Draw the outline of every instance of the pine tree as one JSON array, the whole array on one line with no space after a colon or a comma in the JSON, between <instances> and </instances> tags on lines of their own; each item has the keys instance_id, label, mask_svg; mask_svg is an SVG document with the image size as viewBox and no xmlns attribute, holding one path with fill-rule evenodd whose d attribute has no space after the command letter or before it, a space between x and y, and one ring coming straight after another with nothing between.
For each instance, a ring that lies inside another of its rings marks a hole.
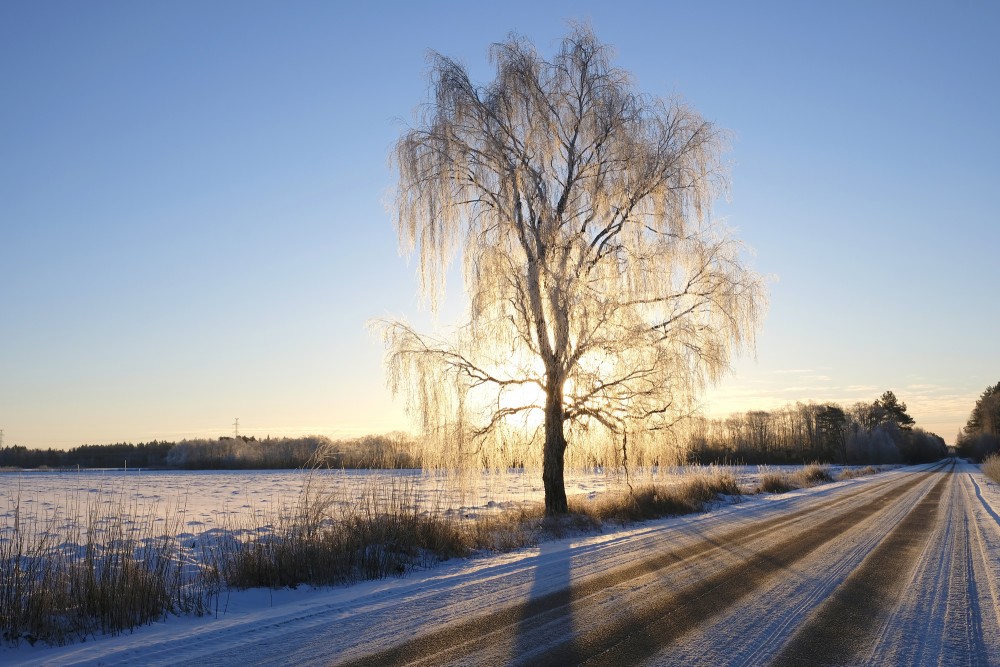
<instances>
[{"instance_id":1,"label":"pine tree","mask_svg":"<svg viewBox=\"0 0 1000 667\"><path fill-rule=\"evenodd\" d=\"M874 402L874 407L883 411L884 417L884 421L891 421L895 423L903 430L910 430L916 421L906 412L907 408L905 402L900 402L892 391L885 391L879 399Z\"/></svg>"}]
</instances>

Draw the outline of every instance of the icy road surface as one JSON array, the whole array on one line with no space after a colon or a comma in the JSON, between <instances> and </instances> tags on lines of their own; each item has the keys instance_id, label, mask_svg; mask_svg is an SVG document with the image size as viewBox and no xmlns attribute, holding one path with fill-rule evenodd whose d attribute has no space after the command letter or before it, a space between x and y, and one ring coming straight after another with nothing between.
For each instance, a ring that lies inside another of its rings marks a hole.
<instances>
[{"instance_id":1,"label":"icy road surface","mask_svg":"<svg viewBox=\"0 0 1000 667\"><path fill-rule=\"evenodd\" d=\"M625 664L682 665L1000 665L1000 488L969 464L952 463L914 467L777 496L761 496L705 514L648 523L626 531L546 543L537 548L503 556L459 561L407 578L329 590L253 591L231 595L226 612L213 619L176 619L121 637L100 639L68 647L0 650L3 664L198 665L509 665Z\"/></svg>"}]
</instances>

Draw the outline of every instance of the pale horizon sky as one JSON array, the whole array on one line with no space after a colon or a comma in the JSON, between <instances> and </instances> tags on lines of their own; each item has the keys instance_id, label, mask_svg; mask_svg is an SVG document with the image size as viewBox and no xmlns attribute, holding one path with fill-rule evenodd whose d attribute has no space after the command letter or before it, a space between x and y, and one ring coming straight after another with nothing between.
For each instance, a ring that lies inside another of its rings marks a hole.
<instances>
[{"instance_id":1,"label":"pale horizon sky","mask_svg":"<svg viewBox=\"0 0 1000 667\"><path fill-rule=\"evenodd\" d=\"M427 95L425 57L429 48L459 59L484 83L491 77L486 50L513 30L551 57L570 20L588 21L645 93L681 97L732 135L732 196L714 209L754 251L748 262L770 280L770 306L753 356L736 361L731 375L704 396L704 413L713 416L804 401L872 401L888 388L907 404L918 425L952 442L983 388L1000 380L996 287L1000 282L1000 220L994 200L1000 177L1000 40L1000 4L991 2L685 3L513 1L490 6L459 2L397 3L271 2L7 2L0 5L0 423L4 444L43 447L227 435L238 416L241 433L276 436L315 433L337 437L407 428L403 407L385 388L381 345L365 328L371 317L404 317L419 325L431 319L418 305L415 266L399 255L386 197L395 183L388 152ZM458 282L452 280L444 320L459 313Z\"/></svg>"}]
</instances>

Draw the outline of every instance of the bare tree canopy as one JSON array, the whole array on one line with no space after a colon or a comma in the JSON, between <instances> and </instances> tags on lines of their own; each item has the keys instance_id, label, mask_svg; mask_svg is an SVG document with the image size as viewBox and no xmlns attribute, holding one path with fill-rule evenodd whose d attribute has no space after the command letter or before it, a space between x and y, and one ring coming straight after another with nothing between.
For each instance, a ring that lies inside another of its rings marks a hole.
<instances>
[{"instance_id":1,"label":"bare tree canopy","mask_svg":"<svg viewBox=\"0 0 1000 667\"><path fill-rule=\"evenodd\" d=\"M531 413L537 414L536 435L543 438L542 457L547 513L562 513L567 507L562 475L568 435L598 428L617 441L666 428L689 411L694 393L728 369L731 353L752 344L765 300L762 279L739 261L740 246L710 215L710 205L725 187L724 133L683 103L638 94L628 74L610 64L610 50L586 27L575 27L550 63L523 39L514 36L490 49L497 77L485 86L473 84L464 66L440 54L430 55L431 98L416 125L400 138L393 153L399 173L396 222L403 251L418 255L423 295L436 307L449 263L460 255L469 303L468 321L446 338L426 337L402 322L381 322L391 389L406 392L427 436L453 446L506 437L513 423L531 426Z\"/></svg>"}]
</instances>

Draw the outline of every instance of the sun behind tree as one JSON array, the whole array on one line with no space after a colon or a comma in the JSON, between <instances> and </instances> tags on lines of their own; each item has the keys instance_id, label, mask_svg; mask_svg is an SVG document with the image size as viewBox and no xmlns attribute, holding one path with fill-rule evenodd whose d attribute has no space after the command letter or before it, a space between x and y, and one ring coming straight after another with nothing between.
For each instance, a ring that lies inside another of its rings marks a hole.
<instances>
[{"instance_id":1,"label":"sun behind tree","mask_svg":"<svg viewBox=\"0 0 1000 667\"><path fill-rule=\"evenodd\" d=\"M504 438L513 417L540 411L546 513L559 514L568 510L563 475L567 436L596 428L615 438L641 438L670 427L690 410L695 393L728 369L732 352L751 345L765 301L762 279L739 262L740 247L710 215L711 204L724 188L723 133L686 104L638 94L627 73L611 65L609 49L586 27L574 27L551 62L540 57L531 44L515 35L490 49L497 77L483 86L472 83L463 65L437 53L430 55L431 98L416 126L403 134L393 152L399 175L396 224L403 250L418 254L423 295L436 308L449 262L460 253L469 305L469 319L446 338L422 335L403 322L379 322L386 345L389 384L394 392L405 391L426 437L449 447L479 446L489 438ZM521 401L536 394L542 401Z\"/></svg>"}]
</instances>

